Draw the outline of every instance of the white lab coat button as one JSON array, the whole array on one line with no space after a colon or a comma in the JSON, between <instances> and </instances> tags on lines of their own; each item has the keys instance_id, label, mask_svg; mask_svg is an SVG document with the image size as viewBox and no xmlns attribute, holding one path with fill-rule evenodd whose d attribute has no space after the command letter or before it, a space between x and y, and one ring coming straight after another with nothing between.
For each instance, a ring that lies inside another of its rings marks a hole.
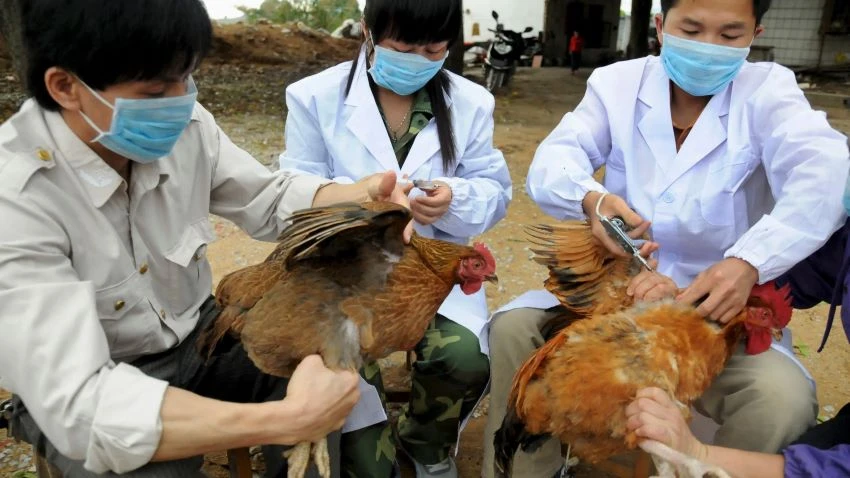
<instances>
[{"instance_id":1,"label":"white lab coat button","mask_svg":"<svg viewBox=\"0 0 850 478\"><path fill-rule=\"evenodd\" d=\"M668 192L666 192L661 196L661 200L665 203L669 204L674 202L675 201L675 197L672 193Z\"/></svg>"}]
</instances>

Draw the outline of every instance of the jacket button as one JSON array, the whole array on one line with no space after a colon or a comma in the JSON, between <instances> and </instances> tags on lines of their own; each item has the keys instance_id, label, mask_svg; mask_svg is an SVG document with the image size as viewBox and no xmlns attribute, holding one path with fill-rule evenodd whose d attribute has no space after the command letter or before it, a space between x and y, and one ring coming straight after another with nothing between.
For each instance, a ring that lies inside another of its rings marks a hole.
<instances>
[{"instance_id":1,"label":"jacket button","mask_svg":"<svg viewBox=\"0 0 850 478\"><path fill-rule=\"evenodd\" d=\"M165 320L167 315L165 310L163 308L160 312L160 315L163 320Z\"/></svg>"},{"instance_id":2,"label":"jacket button","mask_svg":"<svg viewBox=\"0 0 850 478\"><path fill-rule=\"evenodd\" d=\"M149 266L145 263L140 267L139 272L143 275L147 273L149 269Z\"/></svg>"},{"instance_id":3,"label":"jacket button","mask_svg":"<svg viewBox=\"0 0 850 478\"><path fill-rule=\"evenodd\" d=\"M121 300L117 300L114 305L114 309L117 311L122 310L125 305L125 301Z\"/></svg>"},{"instance_id":4,"label":"jacket button","mask_svg":"<svg viewBox=\"0 0 850 478\"><path fill-rule=\"evenodd\" d=\"M50 152L42 148L38 148L40 149L37 149L36 153L39 159L43 161L49 161L53 158Z\"/></svg>"},{"instance_id":5,"label":"jacket button","mask_svg":"<svg viewBox=\"0 0 850 478\"><path fill-rule=\"evenodd\" d=\"M675 197L672 193L668 192L666 192L661 196L661 200L665 203L669 204L674 202L675 201Z\"/></svg>"}]
</instances>

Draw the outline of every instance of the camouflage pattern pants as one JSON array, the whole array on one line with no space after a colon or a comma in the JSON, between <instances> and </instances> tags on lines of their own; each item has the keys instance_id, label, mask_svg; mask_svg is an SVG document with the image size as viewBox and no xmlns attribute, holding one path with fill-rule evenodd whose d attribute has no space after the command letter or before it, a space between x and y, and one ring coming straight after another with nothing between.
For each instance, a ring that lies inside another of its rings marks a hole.
<instances>
[{"instance_id":1,"label":"camouflage pattern pants","mask_svg":"<svg viewBox=\"0 0 850 478\"><path fill-rule=\"evenodd\" d=\"M389 423L385 422L344 434L341 442L342 476L356 478L382 478L392 476L396 457L396 440L403 450L420 463L433 464L441 462L449 456L450 448L456 441L460 423L472 410L486 387L489 377L489 360L480 350L478 337L462 326L438 314L428 327L423 339L415 348L416 360L413 364L411 398L399 420L397 439L393 434ZM383 384L378 364L373 362L364 366L360 373L366 381L376 387L386 407Z\"/></svg>"}]
</instances>

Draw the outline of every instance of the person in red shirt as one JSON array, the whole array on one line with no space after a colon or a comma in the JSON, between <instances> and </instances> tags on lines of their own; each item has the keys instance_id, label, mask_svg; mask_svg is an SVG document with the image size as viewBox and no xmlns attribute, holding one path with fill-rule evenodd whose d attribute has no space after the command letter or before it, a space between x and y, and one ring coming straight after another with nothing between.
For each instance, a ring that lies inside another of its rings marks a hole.
<instances>
[{"instance_id":1,"label":"person in red shirt","mask_svg":"<svg viewBox=\"0 0 850 478\"><path fill-rule=\"evenodd\" d=\"M569 44L569 51L571 62L572 75L575 75L577 70L578 70L581 62L581 56L584 44L584 40L578 31L574 31Z\"/></svg>"}]
</instances>

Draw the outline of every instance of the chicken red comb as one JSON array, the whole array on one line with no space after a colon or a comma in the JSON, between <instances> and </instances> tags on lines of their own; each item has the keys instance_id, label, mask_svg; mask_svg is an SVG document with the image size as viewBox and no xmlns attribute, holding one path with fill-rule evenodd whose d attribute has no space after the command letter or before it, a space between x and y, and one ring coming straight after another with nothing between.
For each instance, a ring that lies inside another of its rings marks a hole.
<instances>
[{"instance_id":1,"label":"chicken red comb","mask_svg":"<svg viewBox=\"0 0 850 478\"><path fill-rule=\"evenodd\" d=\"M754 286L749 297L757 298L770 307L773 312L773 328L781 329L787 326L790 321L793 312L792 308L791 289L789 283L779 288L773 280L764 284Z\"/></svg>"},{"instance_id":2,"label":"chicken red comb","mask_svg":"<svg viewBox=\"0 0 850 478\"><path fill-rule=\"evenodd\" d=\"M489 269L495 271L496 267L496 263L494 257L487 247L482 243L477 242L473 244L473 249L481 255L484 259Z\"/></svg>"}]
</instances>

